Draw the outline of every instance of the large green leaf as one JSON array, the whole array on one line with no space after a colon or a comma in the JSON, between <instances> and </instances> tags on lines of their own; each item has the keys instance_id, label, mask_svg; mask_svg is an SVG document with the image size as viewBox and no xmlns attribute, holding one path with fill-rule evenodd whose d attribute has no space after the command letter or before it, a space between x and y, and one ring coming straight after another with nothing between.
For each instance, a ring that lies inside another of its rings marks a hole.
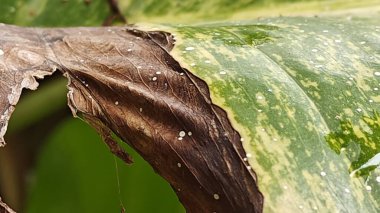
<instances>
[{"instance_id":1,"label":"large green leaf","mask_svg":"<svg viewBox=\"0 0 380 213\"><path fill-rule=\"evenodd\" d=\"M379 120L378 116L380 97L379 93L380 81L380 25L376 19L285 18L275 18L254 21L162 28L176 34L177 44L174 51L175 58L184 66L208 83L214 102L226 110L235 127L242 135L248 159L258 176L259 187L265 196L265 212L307 212L315 210L327 212L378 212L380 208L380 169L376 169L379 165ZM354 172L356 168L367 172Z\"/></svg>"}]
</instances>

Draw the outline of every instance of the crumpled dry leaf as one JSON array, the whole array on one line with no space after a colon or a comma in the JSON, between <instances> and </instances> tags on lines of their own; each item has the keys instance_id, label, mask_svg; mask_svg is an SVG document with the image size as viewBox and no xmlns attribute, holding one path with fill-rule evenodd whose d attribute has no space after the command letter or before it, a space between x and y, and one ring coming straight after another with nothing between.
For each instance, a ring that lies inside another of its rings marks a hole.
<instances>
[{"instance_id":1,"label":"crumpled dry leaf","mask_svg":"<svg viewBox=\"0 0 380 213\"><path fill-rule=\"evenodd\" d=\"M8 121L20 96L22 88L27 88L33 90L37 88L38 84L35 78L43 78L44 76L52 74L56 67L49 58L54 58L54 54L51 49L45 47L46 43L42 41L41 30L37 30L29 28L21 28L10 26L0 25L0 73L1 78L0 91L0 146L5 146L4 137L7 127Z\"/></svg>"},{"instance_id":2,"label":"crumpled dry leaf","mask_svg":"<svg viewBox=\"0 0 380 213\"><path fill-rule=\"evenodd\" d=\"M262 212L263 198L257 187L255 174L243 159L245 155L238 133L232 128L225 111L211 103L210 95L206 83L181 67L169 53L174 44L174 38L167 32L146 32L126 27L45 29L35 28L26 28L4 25L0 27L0 69L2 80L0 87L0 111L2 115L0 122L0 139L4 136L8 120L20 96L22 88L35 89L38 85L35 79L51 74L56 70L60 71L69 79L68 90L68 100L74 116L78 114L98 130L112 152L129 164L132 160L118 145L112 138L112 132L136 149L153 168L170 183L188 212Z\"/></svg>"}]
</instances>

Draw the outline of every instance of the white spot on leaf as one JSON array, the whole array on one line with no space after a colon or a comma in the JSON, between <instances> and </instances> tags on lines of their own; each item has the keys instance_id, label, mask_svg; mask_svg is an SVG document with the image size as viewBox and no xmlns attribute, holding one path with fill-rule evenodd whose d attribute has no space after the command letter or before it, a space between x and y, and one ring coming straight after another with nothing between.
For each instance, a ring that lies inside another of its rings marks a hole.
<instances>
[{"instance_id":1,"label":"white spot on leaf","mask_svg":"<svg viewBox=\"0 0 380 213\"><path fill-rule=\"evenodd\" d=\"M215 200L219 200L220 198L221 197L217 194L214 194L213 196Z\"/></svg>"},{"instance_id":2,"label":"white spot on leaf","mask_svg":"<svg viewBox=\"0 0 380 213\"><path fill-rule=\"evenodd\" d=\"M185 131L180 131L179 134L180 137L184 137L186 135Z\"/></svg>"}]
</instances>

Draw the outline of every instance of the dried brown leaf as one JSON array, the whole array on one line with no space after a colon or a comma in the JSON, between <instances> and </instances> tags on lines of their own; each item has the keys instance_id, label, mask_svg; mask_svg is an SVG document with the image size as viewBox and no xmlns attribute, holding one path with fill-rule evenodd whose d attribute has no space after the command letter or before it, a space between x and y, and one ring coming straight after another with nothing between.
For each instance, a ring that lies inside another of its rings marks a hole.
<instances>
[{"instance_id":1,"label":"dried brown leaf","mask_svg":"<svg viewBox=\"0 0 380 213\"><path fill-rule=\"evenodd\" d=\"M0 57L0 69L2 80L0 87L1 137L5 134L7 122L19 98L22 88L37 88L35 78L50 74L56 70L60 71L69 79L68 94L69 105L74 115L78 114L95 127L113 152L127 163L131 162L130 158L112 138L111 131L133 147L151 164L154 169L170 183L188 212L262 212L263 198L257 187L255 174L243 160L245 153L241 143L239 134L233 129L224 110L212 104L207 84L182 67L169 53L174 44L173 36L165 32L146 32L126 27L45 29L31 28L23 28L5 25L0 27L0 48L3 53Z\"/></svg>"}]
</instances>

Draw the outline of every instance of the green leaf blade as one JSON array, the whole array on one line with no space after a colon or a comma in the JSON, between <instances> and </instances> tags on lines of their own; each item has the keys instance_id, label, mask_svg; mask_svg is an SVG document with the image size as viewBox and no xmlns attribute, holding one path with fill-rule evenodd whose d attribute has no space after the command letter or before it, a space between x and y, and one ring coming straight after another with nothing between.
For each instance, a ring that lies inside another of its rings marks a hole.
<instances>
[{"instance_id":1,"label":"green leaf blade","mask_svg":"<svg viewBox=\"0 0 380 213\"><path fill-rule=\"evenodd\" d=\"M244 144L251 164L258 176L259 186L265 196L265 212L276 212L285 207L288 212L303 210L307 212L318 210L353 212L377 212L379 208L379 185L376 180L380 172L376 165L369 168L368 176L358 177L350 177L351 165L355 161L344 152L338 153L330 147L326 137L329 133L338 130L342 119L349 119L355 126L359 126L362 117L380 109L377 88L380 79L376 76L380 62L379 54L380 34L376 23L368 19L341 20L310 18L276 18L236 23L227 23L171 28L176 33L178 46L175 50L176 59L184 66L208 83L214 103L224 108L228 113L231 121L244 139ZM376 150L372 152L367 151L367 160L377 154ZM380 142L374 141L377 146Z\"/></svg>"}]
</instances>

